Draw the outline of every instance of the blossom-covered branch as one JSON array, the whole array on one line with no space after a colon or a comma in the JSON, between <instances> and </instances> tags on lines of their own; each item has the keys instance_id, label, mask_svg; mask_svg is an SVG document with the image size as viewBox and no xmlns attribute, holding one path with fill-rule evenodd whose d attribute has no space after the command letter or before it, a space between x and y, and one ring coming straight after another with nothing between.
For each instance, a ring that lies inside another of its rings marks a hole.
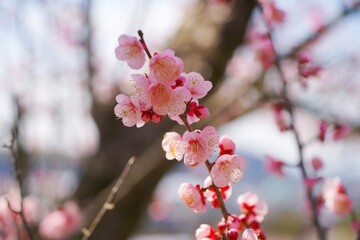
<instances>
[{"instance_id":1,"label":"blossom-covered branch","mask_svg":"<svg viewBox=\"0 0 360 240\"><path fill-rule=\"evenodd\" d=\"M140 39L124 34L118 38L119 45L115 50L116 57L122 61L126 61L130 68L139 69L145 64L145 53L149 57L149 74L133 74L132 88L133 90L130 96L119 94L116 98L117 104L114 109L115 115L121 119L124 125L130 127L135 125L139 128L149 121L159 123L165 115L172 120L185 127L187 131L181 135L176 132L169 132L164 135L162 146L168 160L184 161L185 166L192 167L205 164L209 172L209 176L205 181L203 187L189 183L182 183L178 190L179 197L185 204L195 212L205 212L207 200L215 208L220 208L224 218L219 222L218 231L205 224L201 225L195 234L197 239L210 239L217 240L224 239L235 240L242 231L243 240L248 236L262 240L266 238L260 227L260 223L267 212L267 206L263 201L259 200L256 194L246 193L248 197L239 197L238 203L243 214L239 215L229 213L224 202L231 196L231 184L237 182L242 178L245 164L245 159L235 154L235 143L227 136L219 137L216 129L212 126L207 126L202 129L193 130L191 125L209 116L209 110L198 101L206 96L212 87L212 83L206 80L197 72L183 73L183 60L176 56L174 51L170 49L157 53L152 56L145 42L142 31L138 31ZM209 161L217 150L218 155L213 163Z\"/></svg>"}]
</instances>

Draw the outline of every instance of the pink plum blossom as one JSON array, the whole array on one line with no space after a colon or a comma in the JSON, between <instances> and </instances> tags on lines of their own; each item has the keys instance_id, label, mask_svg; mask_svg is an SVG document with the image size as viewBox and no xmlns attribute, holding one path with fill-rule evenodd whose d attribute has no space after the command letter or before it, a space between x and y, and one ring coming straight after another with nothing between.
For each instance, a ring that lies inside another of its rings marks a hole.
<instances>
[{"instance_id":1,"label":"pink plum blossom","mask_svg":"<svg viewBox=\"0 0 360 240\"><path fill-rule=\"evenodd\" d=\"M258 240L258 238L257 234L253 229L249 228L245 230L242 235L241 240Z\"/></svg>"},{"instance_id":2,"label":"pink plum blossom","mask_svg":"<svg viewBox=\"0 0 360 240\"><path fill-rule=\"evenodd\" d=\"M322 197L324 202L324 206L337 215L342 216L344 216L350 213L352 209L352 202L348 195L346 193L343 185L338 177L331 179L327 179L324 184L322 191Z\"/></svg>"},{"instance_id":3,"label":"pink plum blossom","mask_svg":"<svg viewBox=\"0 0 360 240\"><path fill-rule=\"evenodd\" d=\"M186 108L186 102L190 100L190 93L187 89L183 87L179 87L175 89L173 89L169 86L159 83L154 83L150 85L148 92L150 101L153 106L154 112L160 115L164 115L169 114L169 116L174 116L182 114Z\"/></svg>"},{"instance_id":4,"label":"pink plum blossom","mask_svg":"<svg viewBox=\"0 0 360 240\"><path fill-rule=\"evenodd\" d=\"M207 126L201 131L197 130L190 132L186 131L183 135L182 146L184 153L184 164L187 166L195 166L206 161L206 160L210 158L214 151L218 141L218 135L215 128L211 126Z\"/></svg>"},{"instance_id":5,"label":"pink plum blossom","mask_svg":"<svg viewBox=\"0 0 360 240\"><path fill-rule=\"evenodd\" d=\"M183 70L183 61L179 58L175 56L175 52L171 49L167 49L161 53L158 53L154 55L150 61L150 80L154 82L158 82L166 85L171 86L180 75Z\"/></svg>"},{"instance_id":6,"label":"pink plum blossom","mask_svg":"<svg viewBox=\"0 0 360 240\"><path fill-rule=\"evenodd\" d=\"M131 127L135 125L138 127L142 126L146 123L142 120L141 116L142 112L141 112L139 104L139 100L134 96L130 96L130 97L123 94L120 94L116 96L116 100L118 104L115 106L114 111L116 116L122 119L123 124L128 127Z\"/></svg>"},{"instance_id":7,"label":"pink plum blossom","mask_svg":"<svg viewBox=\"0 0 360 240\"><path fill-rule=\"evenodd\" d=\"M259 223L263 221L265 215L267 214L268 210L267 204L264 201L260 200L257 194L250 192L246 192L238 197L237 202L242 212L252 217L255 221L259 222Z\"/></svg>"},{"instance_id":8,"label":"pink plum blossom","mask_svg":"<svg viewBox=\"0 0 360 240\"><path fill-rule=\"evenodd\" d=\"M221 137L220 137L219 141L220 155L226 154L230 154L230 155L235 153L235 149L236 147L234 142L229 136L225 135Z\"/></svg>"},{"instance_id":9,"label":"pink plum blossom","mask_svg":"<svg viewBox=\"0 0 360 240\"><path fill-rule=\"evenodd\" d=\"M210 225L206 224L201 224L196 230L195 234L196 240L211 240L220 239L217 236L215 231Z\"/></svg>"},{"instance_id":10,"label":"pink plum blossom","mask_svg":"<svg viewBox=\"0 0 360 240\"><path fill-rule=\"evenodd\" d=\"M311 76L316 76L322 69L321 67L313 62L311 57L310 57L309 53L305 52L301 52L298 56L298 67L299 73L302 77L307 78Z\"/></svg>"},{"instance_id":11,"label":"pink plum blossom","mask_svg":"<svg viewBox=\"0 0 360 240\"><path fill-rule=\"evenodd\" d=\"M41 236L46 239L53 240L60 240L67 239L74 233L79 230L82 225L83 219L80 210L75 202L70 201L65 203L63 207L48 214L42 221L39 226L39 231Z\"/></svg>"},{"instance_id":12,"label":"pink plum blossom","mask_svg":"<svg viewBox=\"0 0 360 240\"><path fill-rule=\"evenodd\" d=\"M145 59L145 54L143 46L139 40L135 37L127 35L121 35L118 39L118 46L115 50L115 54L117 58L121 61L126 61L129 67L133 69L139 69L144 65L146 58Z\"/></svg>"},{"instance_id":13,"label":"pink plum blossom","mask_svg":"<svg viewBox=\"0 0 360 240\"><path fill-rule=\"evenodd\" d=\"M342 139L348 135L350 133L351 129L350 127L345 125L340 124L336 124L334 125L333 140L336 141Z\"/></svg>"},{"instance_id":14,"label":"pink plum blossom","mask_svg":"<svg viewBox=\"0 0 360 240\"><path fill-rule=\"evenodd\" d=\"M179 161L183 158L183 153L181 147L180 149L180 144L182 140L182 138L178 133L174 132L167 132L164 136L162 143L162 147L165 152L166 152L166 157L168 160L172 160L175 159Z\"/></svg>"},{"instance_id":15,"label":"pink plum blossom","mask_svg":"<svg viewBox=\"0 0 360 240\"><path fill-rule=\"evenodd\" d=\"M210 91L212 87L212 83L209 81L205 81L201 74L200 74L196 72L191 72L187 74L185 74L186 78L186 80L184 86L189 90L191 94L191 98L196 99L200 99L206 96L209 91Z\"/></svg>"},{"instance_id":16,"label":"pink plum blossom","mask_svg":"<svg viewBox=\"0 0 360 240\"><path fill-rule=\"evenodd\" d=\"M284 163L280 160L278 160L270 156L266 156L265 161L265 167L267 171L273 174L280 176L284 176L283 167L284 167Z\"/></svg>"},{"instance_id":17,"label":"pink plum blossom","mask_svg":"<svg viewBox=\"0 0 360 240\"><path fill-rule=\"evenodd\" d=\"M200 188L198 184L196 187L191 184L187 183L182 183L179 187L178 192L179 198L184 202L187 207L191 208L194 212L199 213L205 212L205 199Z\"/></svg>"},{"instance_id":18,"label":"pink plum blossom","mask_svg":"<svg viewBox=\"0 0 360 240\"><path fill-rule=\"evenodd\" d=\"M220 187L224 187L231 183L233 183L238 182L243 175L243 169L245 165L245 159L237 155L233 155L225 154L219 157L215 162L210 172L210 175L213 182L216 186Z\"/></svg>"},{"instance_id":19,"label":"pink plum blossom","mask_svg":"<svg viewBox=\"0 0 360 240\"><path fill-rule=\"evenodd\" d=\"M284 111L284 107L282 104L278 103L274 103L272 106L273 111L276 125L277 125L279 130L282 132L290 129L290 123L289 116L286 115L286 111Z\"/></svg>"},{"instance_id":20,"label":"pink plum blossom","mask_svg":"<svg viewBox=\"0 0 360 240\"><path fill-rule=\"evenodd\" d=\"M209 175L205 180L204 183L204 188L207 188L204 194L204 195L206 198L214 208L219 208L220 205L219 204L218 198L216 194L215 190L212 186L212 181ZM232 194L232 188L230 184L224 187L220 187L218 188L221 194L224 201L225 201L230 198L230 197Z\"/></svg>"}]
</instances>

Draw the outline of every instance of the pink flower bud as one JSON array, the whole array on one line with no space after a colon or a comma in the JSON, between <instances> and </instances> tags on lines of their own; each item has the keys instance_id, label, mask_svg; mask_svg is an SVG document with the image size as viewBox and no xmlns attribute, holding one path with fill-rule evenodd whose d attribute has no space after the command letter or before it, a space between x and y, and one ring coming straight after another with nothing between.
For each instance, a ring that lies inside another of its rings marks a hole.
<instances>
[{"instance_id":1,"label":"pink flower bud","mask_svg":"<svg viewBox=\"0 0 360 240\"><path fill-rule=\"evenodd\" d=\"M323 164L322 160L318 157L313 157L311 161L312 166L315 171L316 171L320 170L323 166Z\"/></svg>"},{"instance_id":2,"label":"pink flower bud","mask_svg":"<svg viewBox=\"0 0 360 240\"><path fill-rule=\"evenodd\" d=\"M160 123L162 120L162 116L158 114L154 113L151 115L151 121L155 123Z\"/></svg>"},{"instance_id":3,"label":"pink flower bud","mask_svg":"<svg viewBox=\"0 0 360 240\"><path fill-rule=\"evenodd\" d=\"M200 105L198 106L193 109L192 110L194 114L195 114L197 118L202 119L203 119L209 116L209 111L207 107Z\"/></svg>"},{"instance_id":4,"label":"pink flower bud","mask_svg":"<svg viewBox=\"0 0 360 240\"><path fill-rule=\"evenodd\" d=\"M148 111L144 111L143 113L142 111L141 118L145 123L146 123L150 121L151 121L151 113Z\"/></svg>"},{"instance_id":5,"label":"pink flower bud","mask_svg":"<svg viewBox=\"0 0 360 240\"><path fill-rule=\"evenodd\" d=\"M219 141L220 155L226 154L230 154L230 155L235 153L235 144L231 138L226 135L225 135L221 137Z\"/></svg>"},{"instance_id":6,"label":"pink flower bud","mask_svg":"<svg viewBox=\"0 0 360 240\"><path fill-rule=\"evenodd\" d=\"M225 232L226 228L226 224L222 221L218 223L218 229L220 234L223 234Z\"/></svg>"},{"instance_id":7,"label":"pink flower bud","mask_svg":"<svg viewBox=\"0 0 360 240\"><path fill-rule=\"evenodd\" d=\"M229 229L227 232L227 236L229 240L237 240L239 233L237 229Z\"/></svg>"}]
</instances>

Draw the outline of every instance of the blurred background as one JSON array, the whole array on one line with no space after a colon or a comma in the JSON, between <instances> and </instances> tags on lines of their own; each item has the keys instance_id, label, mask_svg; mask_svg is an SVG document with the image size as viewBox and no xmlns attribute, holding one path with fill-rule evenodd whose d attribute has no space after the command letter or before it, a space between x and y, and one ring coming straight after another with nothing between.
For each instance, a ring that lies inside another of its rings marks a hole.
<instances>
[{"instance_id":1,"label":"blurred background","mask_svg":"<svg viewBox=\"0 0 360 240\"><path fill-rule=\"evenodd\" d=\"M91 239L194 239L195 229L202 223L216 224L220 218L220 212L209 208L205 214L195 214L178 199L177 188L183 182L201 184L207 175L204 167L185 168L182 163L167 161L161 148L162 135L174 127L174 123L165 118L161 124L150 123L139 129L124 127L114 114L115 96L120 93L129 93L130 73L149 71L145 67L139 71L131 71L125 63L117 61L114 53L118 36L124 34L135 35L141 28L150 51L159 52L171 47L183 59L186 72L197 71L214 84L214 88L203 102L210 110L210 117L202 123L195 124L195 128L202 128L205 123L218 127L220 133L228 135L236 141L238 153L248 160L243 180L233 186L233 197L226 202L232 212L240 212L235 202L238 195L248 190L255 192L269 204L269 213L264 222L264 229L269 239L314 239L309 220L300 173L295 169L286 169L284 178L269 174L264 167L265 156L269 155L291 164L299 160L293 132L279 132L268 100L279 93L279 77L275 67L264 68L259 60L257 50L249 44L251 32L265 30L256 1L244 0L223 1L217 0L133 0L0 0L0 145L10 143L12 128L17 131L17 152L21 168L25 194L36 198L37 222L58 206L70 199L78 203L84 216L83 225L87 225L101 205L112 183L121 173L128 159L135 155L137 159L118 196L115 209L108 214L98 226ZM323 160L325 165L321 172L324 177L340 176L358 210L360 197L359 185L360 179L360 43L360 13L359 2L354 0L275 0L276 7L285 13L284 21L273 26L274 43L289 82L289 93L296 106L296 126L303 142L312 141L305 150L305 161L317 156ZM18 191L11 158L7 149L0 149L0 218L4 216L4 198ZM330 227L328 239L355 239L355 234L351 228L349 218L338 218L324 211L321 220L324 225ZM342 140L321 142L317 140L320 119L348 126L352 131ZM300 51L306 51L323 70L317 76L304 79L299 76L296 57ZM183 128L175 128L179 132L183 132Z\"/></svg>"}]
</instances>

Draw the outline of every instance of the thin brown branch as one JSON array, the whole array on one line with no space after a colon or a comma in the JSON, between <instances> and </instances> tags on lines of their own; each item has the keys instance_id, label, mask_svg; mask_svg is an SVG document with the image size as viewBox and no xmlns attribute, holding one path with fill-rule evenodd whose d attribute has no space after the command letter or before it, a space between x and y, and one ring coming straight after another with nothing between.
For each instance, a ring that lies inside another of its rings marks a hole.
<instances>
[{"instance_id":1,"label":"thin brown branch","mask_svg":"<svg viewBox=\"0 0 360 240\"><path fill-rule=\"evenodd\" d=\"M140 42L141 42L148 57L150 60L152 57L152 56L147 46L143 36L144 36L143 32L140 30L138 30L138 34L140 38Z\"/></svg>"},{"instance_id":2,"label":"thin brown branch","mask_svg":"<svg viewBox=\"0 0 360 240\"><path fill-rule=\"evenodd\" d=\"M9 200L8 201L7 199L8 203L9 210L18 215L19 215L25 230L27 234L29 239L32 240L34 239L28 223L27 224L23 210L23 201L24 197L23 186L22 172L17 154L15 150L16 135L16 131L12 129L12 135L9 146L6 144L2 147L9 150L11 155L13 165L16 179L18 184L20 196L20 207L19 211L15 211L11 206Z\"/></svg>"},{"instance_id":3,"label":"thin brown branch","mask_svg":"<svg viewBox=\"0 0 360 240\"><path fill-rule=\"evenodd\" d=\"M90 224L88 228L81 229L83 234L82 240L86 240L90 237L101 220L106 213L106 212L111 210L114 209L115 205L115 200L118 193L122 184L128 173L131 167L135 161L135 157L131 157L128 161L126 166L113 187L112 188L105 202L100 210L94 219Z\"/></svg>"}]
</instances>

